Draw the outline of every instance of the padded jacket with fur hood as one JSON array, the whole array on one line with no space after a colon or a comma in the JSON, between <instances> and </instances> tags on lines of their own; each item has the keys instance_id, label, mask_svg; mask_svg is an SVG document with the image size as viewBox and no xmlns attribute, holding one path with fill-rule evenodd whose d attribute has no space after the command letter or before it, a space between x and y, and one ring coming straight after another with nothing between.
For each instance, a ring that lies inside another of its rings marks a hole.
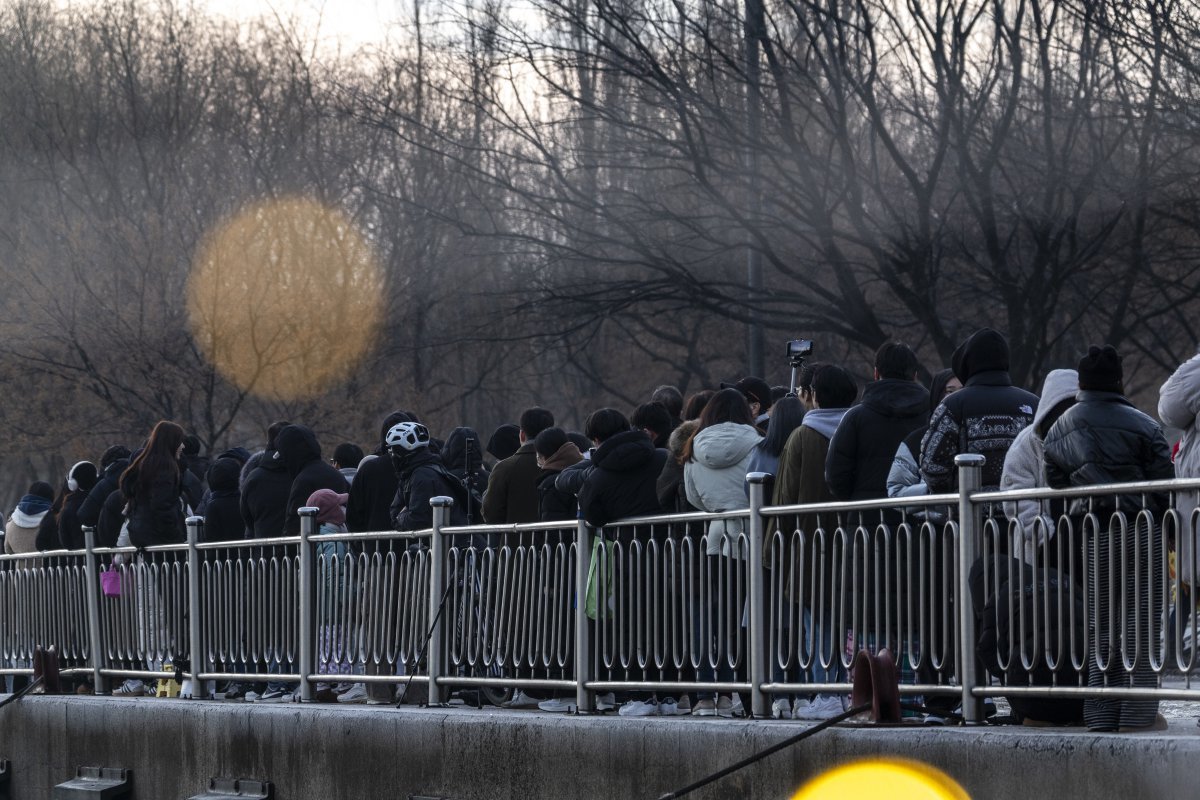
<instances>
[{"instance_id":1,"label":"padded jacket with fur hood","mask_svg":"<svg viewBox=\"0 0 1200 800\"><path fill-rule=\"evenodd\" d=\"M755 427L726 421L702 430L693 437L693 460L684 465L684 485L689 502L703 511L713 513L747 508L749 503L744 490L744 482L755 446L762 440ZM725 554L731 555L746 527L743 519L714 520L708 524L707 555Z\"/></svg>"}]
</instances>

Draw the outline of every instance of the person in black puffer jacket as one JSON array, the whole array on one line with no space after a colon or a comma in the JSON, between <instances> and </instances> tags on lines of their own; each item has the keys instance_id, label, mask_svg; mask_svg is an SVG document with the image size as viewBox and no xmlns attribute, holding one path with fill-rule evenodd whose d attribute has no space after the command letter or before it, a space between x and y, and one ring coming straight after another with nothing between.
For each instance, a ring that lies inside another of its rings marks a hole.
<instances>
[{"instance_id":1,"label":"person in black puffer jacket","mask_svg":"<svg viewBox=\"0 0 1200 800\"><path fill-rule=\"evenodd\" d=\"M233 458L221 457L212 463L207 472L206 480L210 495L205 510L204 542L230 541L245 539L246 527L240 512L240 494L238 486L242 463Z\"/></svg>"},{"instance_id":2,"label":"person in black puffer jacket","mask_svg":"<svg viewBox=\"0 0 1200 800\"><path fill-rule=\"evenodd\" d=\"M275 457L277 435L287 425L277 423L268 428L268 438L265 450L251 457L243 467L239 503L247 538L258 539L283 536L287 507L292 481L285 464Z\"/></svg>"},{"instance_id":3,"label":"person in black puffer jacket","mask_svg":"<svg viewBox=\"0 0 1200 800\"><path fill-rule=\"evenodd\" d=\"M98 471L93 463L86 461L81 461L72 466L68 474L67 493L64 497L62 508L58 517L58 533L61 546L68 550L80 550L86 546L78 510L96 484L98 477Z\"/></svg>"},{"instance_id":4,"label":"person in black puffer jacket","mask_svg":"<svg viewBox=\"0 0 1200 800\"><path fill-rule=\"evenodd\" d=\"M651 440L644 432L631 430L629 422L621 412L609 407L592 412L585 424L585 433L597 446L592 457L592 467L579 493L580 510L589 525L600 528L615 521L631 517L661 513L662 509L657 494L657 480L667 460L667 451L655 448ZM622 538L628 538L634 533L622 530Z\"/></svg>"},{"instance_id":5,"label":"person in black puffer jacket","mask_svg":"<svg viewBox=\"0 0 1200 800\"><path fill-rule=\"evenodd\" d=\"M131 454L128 448L122 445L113 445L103 453L100 463L102 474L80 506L78 512L80 524L84 526L97 526L104 503L110 494L117 489L120 475L129 464Z\"/></svg>"},{"instance_id":6,"label":"person in black puffer jacket","mask_svg":"<svg viewBox=\"0 0 1200 800\"><path fill-rule=\"evenodd\" d=\"M915 355L909 347L897 342L886 342L876 352L874 369L875 381L866 386L861 402L847 411L830 442L825 467L826 480L834 496L842 500L878 499L887 496L887 479L897 448L909 433L924 426L928 420L929 392L915 380L919 366Z\"/></svg>"},{"instance_id":7,"label":"person in black puffer jacket","mask_svg":"<svg viewBox=\"0 0 1200 800\"><path fill-rule=\"evenodd\" d=\"M183 491L182 470L179 462L184 434L181 427L169 421L160 421L154 428L146 445L120 477L120 489L129 506L128 528L131 545L141 548L157 545L182 543L186 541L182 496Z\"/></svg>"},{"instance_id":8,"label":"person in black puffer jacket","mask_svg":"<svg viewBox=\"0 0 1200 800\"><path fill-rule=\"evenodd\" d=\"M1009 346L1003 336L995 330L984 328L973 335L956 350L952 359L952 368L964 387L948 396L935 411L920 449L920 471L931 495L957 491L958 473L954 463L956 455L964 453L982 454L986 457L982 477L982 487L985 491L998 489L1006 454L1017 434L1032 422L1038 403L1037 395L1012 385L1009 373Z\"/></svg>"},{"instance_id":9,"label":"person in black puffer jacket","mask_svg":"<svg viewBox=\"0 0 1200 800\"><path fill-rule=\"evenodd\" d=\"M1130 686L1149 689L1157 686L1157 677L1149 656L1158 649L1162 627L1162 603L1164 583L1162 543L1158 523L1169 499L1162 493L1145 495L1154 523L1146 526L1137 516L1143 505L1141 492L1074 499L1069 511L1086 544L1087 593L1097 601L1089 606L1091 628L1088 687ZM1175 476L1170 450L1159 424L1136 408L1124 396L1122 361L1113 346L1092 346L1078 365L1079 401L1064 412L1045 435L1044 449L1047 483L1055 488L1169 479ZM1084 719L1090 730L1102 732L1153 727L1157 722L1158 701L1090 698L1084 702ZM1129 528L1121 533L1115 514L1124 514ZM1122 656L1136 655L1131 672L1125 669ZM1085 515L1098 517L1096 531L1086 525ZM1125 608L1111 608L1125 600Z\"/></svg>"},{"instance_id":10,"label":"person in black puffer jacket","mask_svg":"<svg viewBox=\"0 0 1200 800\"><path fill-rule=\"evenodd\" d=\"M323 460L321 448L313 431L303 425L289 425L281 430L276 439L276 451L274 459L283 463L292 479L286 506L284 525L284 534L290 536L300 535L300 520L298 509L305 506L309 497L319 489L328 489L340 494L346 493L349 487L345 478L336 468Z\"/></svg>"},{"instance_id":11,"label":"person in black puffer jacket","mask_svg":"<svg viewBox=\"0 0 1200 800\"><path fill-rule=\"evenodd\" d=\"M386 440L387 432L399 422L419 422L415 415L405 411L394 411L386 417L381 426L379 444L373 453L362 462L351 486L347 503L346 522L348 530L352 532L377 532L392 530L391 507L399 486L399 480L389 456ZM367 546L391 549L390 541ZM352 551L358 552L359 543L352 543Z\"/></svg>"}]
</instances>

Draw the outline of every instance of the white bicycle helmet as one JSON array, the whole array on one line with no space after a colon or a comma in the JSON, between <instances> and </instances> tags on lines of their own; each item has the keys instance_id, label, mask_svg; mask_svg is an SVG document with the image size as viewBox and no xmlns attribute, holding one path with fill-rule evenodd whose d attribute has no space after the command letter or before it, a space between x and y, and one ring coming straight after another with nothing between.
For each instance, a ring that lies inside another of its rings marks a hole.
<instances>
[{"instance_id":1,"label":"white bicycle helmet","mask_svg":"<svg viewBox=\"0 0 1200 800\"><path fill-rule=\"evenodd\" d=\"M409 452L429 445L430 439L428 430L423 424L405 421L395 425L388 430L385 439L386 445L390 448L398 447Z\"/></svg>"}]
</instances>

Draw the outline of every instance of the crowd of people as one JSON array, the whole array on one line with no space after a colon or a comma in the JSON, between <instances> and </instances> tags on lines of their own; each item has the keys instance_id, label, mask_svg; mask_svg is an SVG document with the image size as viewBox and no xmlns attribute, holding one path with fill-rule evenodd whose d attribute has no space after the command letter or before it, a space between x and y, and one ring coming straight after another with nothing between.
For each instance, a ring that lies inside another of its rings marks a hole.
<instances>
[{"instance_id":1,"label":"crowd of people","mask_svg":"<svg viewBox=\"0 0 1200 800\"><path fill-rule=\"evenodd\" d=\"M311 428L280 421L267 428L264 449L230 448L210 460L200 456L199 442L173 422L161 421L139 448L111 445L96 462L75 463L57 489L35 481L6 520L4 553L83 548L83 527L94 526L97 546L147 546L185 541L184 516L203 515L205 542L298 535L298 507L316 506L321 533L427 529L432 523L431 497L454 496L449 524L503 524L582 519L597 529L626 518L668 512L725 512L749 507L747 474L761 471L775 476L767 497L777 506L956 492L958 454L981 454L983 490L1084 486L1200 475L1196 415L1200 407L1200 355L1188 361L1162 386L1159 417L1184 435L1174 458L1160 424L1133 405L1124 393L1122 359L1112 346L1092 346L1073 369L1052 370L1037 395L1011 383L1007 340L997 331L982 328L961 344L947 369L931 370L928 388L919 379L925 372L910 347L890 340L875 352L873 379L861 388L846 367L817 361L804 365L794 392L752 376L684 397L674 386L660 386L629 415L610 407L590 413L581 433L559 427L552 412L535 406L493 432L485 444L471 427L456 427L440 440L409 410L387 415L368 454L353 443L339 443L328 460ZM1089 611L1088 685L1152 687L1157 678L1144 649L1128 671L1114 648L1129 631L1114 631L1108 603L1123 603L1161 629L1161 592L1132 589L1137 575L1152 587L1164 581L1158 528L1136 525L1125 535L1137 538L1137 569L1114 571L1108 537L1097 536L1093 560L1046 544L1058 531L1049 502L1027 501L1003 504L1012 525L1011 555L1020 568L1033 569L1049 559L1061 581L1076 581L1101 602ZM1013 701L1014 712L1032 719L1084 723L1095 732L1140 729L1161 724L1156 700ZM621 715L683 714L732 717L741 709L739 697L701 691L679 698L632 693L619 705ZM348 676L343 684L318 686L318 699L348 703L394 701L390 685L352 683L353 664L323 663L323 671ZM843 711L840 695L816 694L773 698L774 718L827 719ZM704 558L735 558L735 543L747 533L738 519L709 522ZM1084 516L1143 509L1144 498L1115 496L1075 502L1061 512L1082 526ZM281 681L261 687L231 685L224 696L268 701L288 698L293 687ZM804 675L777 667L773 680L825 684L843 679L836 663L826 670L816 662ZM510 707L568 711L574 701L516 691ZM808 558L810 581L834 591L828 562ZM994 596L977 598L983 638L1008 640L986 623ZM818 639L831 632L830 602L824 614L804 613ZM712 669L703 659L696 676L700 683L733 680L727 669ZM142 694L142 683L131 679L113 692L120 695ZM1197 500L1191 492L1178 501L1185 521ZM799 529L817 528L816 515L800 513ZM320 552L336 560L347 551L331 543ZM602 694L600 708L615 707L616 697ZM1157 512L1165 510L1166 496L1151 498ZM1129 576L1125 586L1112 585L1116 574ZM953 513L927 510L932 521ZM1184 572L1185 590L1195 579Z\"/></svg>"}]
</instances>

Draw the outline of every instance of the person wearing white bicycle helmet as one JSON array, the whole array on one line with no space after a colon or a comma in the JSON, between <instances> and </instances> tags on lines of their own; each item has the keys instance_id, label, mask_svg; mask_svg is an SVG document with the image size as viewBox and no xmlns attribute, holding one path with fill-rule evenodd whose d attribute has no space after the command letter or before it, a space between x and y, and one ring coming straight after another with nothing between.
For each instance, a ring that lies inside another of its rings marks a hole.
<instances>
[{"instance_id":1,"label":"person wearing white bicycle helmet","mask_svg":"<svg viewBox=\"0 0 1200 800\"><path fill-rule=\"evenodd\" d=\"M459 489L437 455L430 451L430 433L422 423L403 421L392 426L385 436L385 442L399 480L399 486L391 507L391 518L395 529L401 531L427 530L432 526L432 509L429 501L436 496L451 496L456 502L451 509L449 522L453 525L466 525L466 518Z\"/></svg>"}]
</instances>

